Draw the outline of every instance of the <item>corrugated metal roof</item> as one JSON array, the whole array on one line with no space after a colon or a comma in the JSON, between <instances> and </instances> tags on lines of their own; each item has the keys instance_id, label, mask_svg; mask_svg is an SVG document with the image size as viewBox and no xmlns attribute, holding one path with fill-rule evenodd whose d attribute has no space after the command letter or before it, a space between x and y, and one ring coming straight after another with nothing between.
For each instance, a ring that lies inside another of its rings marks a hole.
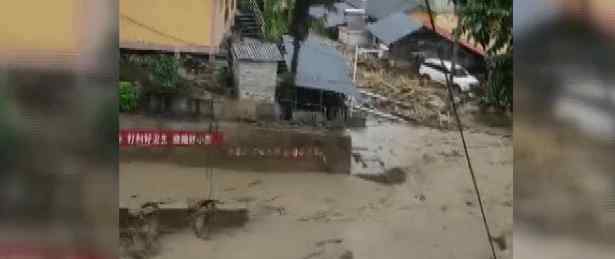
<instances>
[{"instance_id":1,"label":"corrugated metal roof","mask_svg":"<svg viewBox=\"0 0 615 259\"><path fill-rule=\"evenodd\" d=\"M335 11L329 10L325 7L321 5L310 7L310 15L316 18L320 18L324 16L326 17L326 27L334 27L345 23L345 19L344 10L355 8L344 2L339 3L335 3L334 6Z\"/></svg>"},{"instance_id":2,"label":"corrugated metal roof","mask_svg":"<svg viewBox=\"0 0 615 259\"><path fill-rule=\"evenodd\" d=\"M366 11L369 16L374 18L381 19L390 15L397 13L401 11L406 11L414 8L420 5L419 0L371 0L367 2L367 7Z\"/></svg>"},{"instance_id":3,"label":"corrugated metal roof","mask_svg":"<svg viewBox=\"0 0 615 259\"><path fill-rule=\"evenodd\" d=\"M368 0L346 0L345 2L352 6L352 7L357 8L364 8L367 4Z\"/></svg>"},{"instance_id":4,"label":"corrugated metal roof","mask_svg":"<svg viewBox=\"0 0 615 259\"><path fill-rule=\"evenodd\" d=\"M232 53L235 59L240 60L245 60L259 62L273 62L282 61L283 58L278 48L275 44L271 43L264 42L260 40L249 38L244 38L241 42L237 42L232 44Z\"/></svg>"},{"instance_id":5,"label":"corrugated metal roof","mask_svg":"<svg viewBox=\"0 0 615 259\"><path fill-rule=\"evenodd\" d=\"M403 12L399 12L389 16L381 20L376 23L368 25L368 30L369 32L387 45L397 41L405 36L414 32L420 29L423 25L421 22L413 19Z\"/></svg>"},{"instance_id":6,"label":"corrugated metal roof","mask_svg":"<svg viewBox=\"0 0 615 259\"><path fill-rule=\"evenodd\" d=\"M349 67L343 55L333 46L327 43L319 37L310 35L302 44L300 49L296 79L295 84L300 87L330 91L341 93L350 96L359 97L359 94L352 81ZM283 39L286 52L285 59L288 67L290 68L294 49L293 44L293 38L289 36L284 36Z\"/></svg>"},{"instance_id":7,"label":"corrugated metal roof","mask_svg":"<svg viewBox=\"0 0 615 259\"><path fill-rule=\"evenodd\" d=\"M455 15L438 15L434 17L434 21L436 30L435 33L436 33L452 42L455 40L453 34L454 29L457 27L458 19ZM473 40L469 36L469 34L465 34L460 37L458 41L459 44L477 54L484 56L485 52L483 48ZM408 16L412 19L421 22L426 29L433 31L433 27L429 18L429 14L425 11L413 11Z\"/></svg>"}]
</instances>

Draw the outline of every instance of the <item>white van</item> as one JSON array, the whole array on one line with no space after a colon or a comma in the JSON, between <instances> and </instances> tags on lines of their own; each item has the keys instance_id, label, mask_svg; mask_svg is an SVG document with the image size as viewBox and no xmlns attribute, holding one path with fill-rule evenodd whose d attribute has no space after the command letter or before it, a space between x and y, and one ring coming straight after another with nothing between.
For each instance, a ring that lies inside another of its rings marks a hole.
<instances>
[{"instance_id":1,"label":"white van","mask_svg":"<svg viewBox=\"0 0 615 259\"><path fill-rule=\"evenodd\" d=\"M420 65L419 70L419 75L422 80L432 80L446 85L446 74L450 73L451 69L452 63L449 61L444 60L443 62L446 68L443 67L441 61L438 59L432 58L428 58ZM460 92L466 92L480 85L480 83L476 77L472 75L464 68L456 63L455 68L453 75L453 90Z\"/></svg>"}]
</instances>

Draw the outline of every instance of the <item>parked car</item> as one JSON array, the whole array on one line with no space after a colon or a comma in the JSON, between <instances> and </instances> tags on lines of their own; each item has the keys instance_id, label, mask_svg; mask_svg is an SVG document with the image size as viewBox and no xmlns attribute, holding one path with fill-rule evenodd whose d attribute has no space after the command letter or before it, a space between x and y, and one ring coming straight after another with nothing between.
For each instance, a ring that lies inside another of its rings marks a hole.
<instances>
[{"instance_id":1,"label":"parked car","mask_svg":"<svg viewBox=\"0 0 615 259\"><path fill-rule=\"evenodd\" d=\"M442 62L438 59L432 58L428 58L423 61L419 68L419 75L421 80L432 80L446 85L446 76L450 73L452 65L451 61L444 60L443 62L445 67L442 66ZM459 93L469 91L479 86L480 82L475 76L470 74L467 70L456 63L453 75L453 89Z\"/></svg>"}]
</instances>

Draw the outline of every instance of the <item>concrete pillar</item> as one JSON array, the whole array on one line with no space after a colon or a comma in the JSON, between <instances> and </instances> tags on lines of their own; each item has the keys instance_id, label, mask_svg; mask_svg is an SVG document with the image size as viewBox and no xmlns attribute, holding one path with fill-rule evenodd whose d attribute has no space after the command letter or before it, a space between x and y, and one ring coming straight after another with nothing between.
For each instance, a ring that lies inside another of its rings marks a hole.
<instances>
[{"instance_id":1,"label":"concrete pillar","mask_svg":"<svg viewBox=\"0 0 615 259\"><path fill-rule=\"evenodd\" d=\"M210 63L214 63L216 59L216 57L214 53L210 53L209 56L209 61Z\"/></svg>"}]
</instances>

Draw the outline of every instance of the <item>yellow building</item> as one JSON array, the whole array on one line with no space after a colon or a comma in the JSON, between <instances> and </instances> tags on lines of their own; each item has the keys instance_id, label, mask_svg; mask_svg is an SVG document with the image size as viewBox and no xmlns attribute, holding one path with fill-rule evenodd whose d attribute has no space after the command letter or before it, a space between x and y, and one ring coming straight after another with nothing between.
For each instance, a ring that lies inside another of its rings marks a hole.
<instances>
[{"instance_id":1,"label":"yellow building","mask_svg":"<svg viewBox=\"0 0 615 259\"><path fill-rule=\"evenodd\" d=\"M101 62L101 57L109 59L109 46L114 46L117 33L117 8L112 1L56 0L51 1L29 0L21 0L17 1L4 1L0 13L0 68L5 64L42 68L67 69L77 71L104 69L105 64L110 62Z\"/></svg>"},{"instance_id":2,"label":"yellow building","mask_svg":"<svg viewBox=\"0 0 615 259\"><path fill-rule=\"evenodd\" d=\"M217 52L226 32L228 32L233 23L238 0L119 0L120 34L120 47L127 49L204 53L213 54Z\"/></svg>"}]
</instances>

